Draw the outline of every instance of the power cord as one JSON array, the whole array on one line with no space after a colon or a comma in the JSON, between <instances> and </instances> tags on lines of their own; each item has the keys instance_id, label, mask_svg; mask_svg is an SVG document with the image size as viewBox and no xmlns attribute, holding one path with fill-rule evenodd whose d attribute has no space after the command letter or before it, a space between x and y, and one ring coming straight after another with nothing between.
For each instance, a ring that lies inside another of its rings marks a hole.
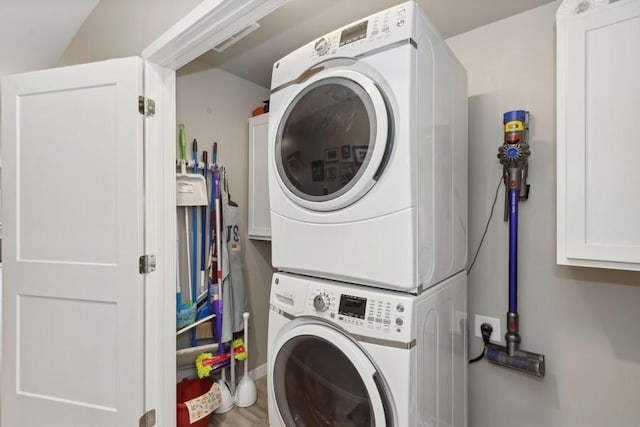
<instances>
[{"instance_id":1,"label":"power cord","mask_svg":"<svg viewBox=\"0 0 640 427\"><path fill-rule=\"evenodd\" d=\"M483 350L481 354L475 358L470 360L468 363L471 364L475 363L481 360L485 357L486 349L489 344L491 335L493 330L491 324L487 323L483 323L480 327L484 344Z\"/></svg>"},{"instance_id":2,"label":"power cord","mask_svg":"<svg viewBox=\"0 0 640 427\"><path fill-rule=\"evenodd\" d=\"M484 240L486 236L491 220L493 216L496 203L501 185L503 182L503 176L500 176L500 179L498 180L498 184L496 188L495 195L492 205L489 217L486 224L481 240L476 251L473 259L467 270L467 275L469 275L476 261Z\"/></svg>"}]
</instances>

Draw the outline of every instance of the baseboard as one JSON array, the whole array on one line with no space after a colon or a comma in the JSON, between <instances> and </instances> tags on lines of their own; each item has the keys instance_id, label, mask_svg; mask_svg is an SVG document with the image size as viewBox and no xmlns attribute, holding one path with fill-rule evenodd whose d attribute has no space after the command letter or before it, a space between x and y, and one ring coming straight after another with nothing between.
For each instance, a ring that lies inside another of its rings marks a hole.
<instances>
[{"instance_id":1,"label":"baseboard","mask_svg":"<svg viewBox=\"0 0 640 427\"><path fill-rule=\"evenodd\" d=\"M250 371L250 376L255 380L256 380L263 377L267 375L268 370L267 369L267 365L266 363L261 365Z\"/></svg>"}]
</instances>

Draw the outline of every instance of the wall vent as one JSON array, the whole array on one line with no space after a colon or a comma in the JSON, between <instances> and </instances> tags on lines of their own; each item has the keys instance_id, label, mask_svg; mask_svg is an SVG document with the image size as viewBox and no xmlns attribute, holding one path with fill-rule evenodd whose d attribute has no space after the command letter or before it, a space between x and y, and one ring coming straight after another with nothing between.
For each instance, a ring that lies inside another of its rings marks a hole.
<instances>
[{"instance_id":1,"label":"wall vent","mask_svg":"<svg viewBox=\"0 0 640 427\"><path fill-rule=\"evenodd\" d=\"M219 53L225 50L237 42L241 39L246 36L260 27L259 23L253 23L248 26L237 32L211 49Z\"/></svg>"}]
</instances>

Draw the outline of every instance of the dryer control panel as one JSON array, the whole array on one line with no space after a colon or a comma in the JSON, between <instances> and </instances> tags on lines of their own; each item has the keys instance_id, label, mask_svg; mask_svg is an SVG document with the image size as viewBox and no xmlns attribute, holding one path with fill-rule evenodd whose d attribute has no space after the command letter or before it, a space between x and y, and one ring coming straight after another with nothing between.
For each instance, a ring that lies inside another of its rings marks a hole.
<instances>
[{"instance_id":1,"label":"dryer control panel","mask_svg":"<svg viewBox=\"0 0 640 427\"><path fill-rule=\"evenodd\" d=\"M420 18L414 2L406 2L354 22L310 42L277 61L274 65L272 79L272 89L295 80L306 70L323 61L334 58L358 58L379 52L396 44L408 43L409 41L416 42L418 37L418 27L417 22Z\"/></svg>"},{"instance_id":2,"label":"dryer control panel","mask_svg":"<svg viewBox=\"0 0 640 427\"><path fill-rule=\"evenodd\" d=\"M333 55L354 57L386 44L412 38L411 24L413 17L413 5L402 4L375 14L328 34L301 48L308 52L309 58L313 60L324 59Z\"/></svg>"}]
</instances>

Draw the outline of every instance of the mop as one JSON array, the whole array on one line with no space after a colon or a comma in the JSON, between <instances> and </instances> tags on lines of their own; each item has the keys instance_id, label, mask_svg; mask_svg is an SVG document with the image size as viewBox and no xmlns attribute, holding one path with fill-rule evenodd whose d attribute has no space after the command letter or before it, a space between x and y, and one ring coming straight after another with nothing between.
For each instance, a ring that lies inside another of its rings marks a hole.
<instances>
[{"instance_id":1,"label":"mop","mask_svg":"<svg viewBox=\"0 0 640 427\"><path fill-rule=\"evenodd\" d=\"M207 287L206 275L207 243L207 206L202 206L201 211L202 222L201 245L201 258L200 284L198 292L204 296L208 296ZM205 149L202 155L203 165L202 172L205 182L208 168L208 153ZM196 300L201 301L200 297Z\"/></svg>"},{"instance_id":2,"label":"mop","mask_svg":"<svg viewBox=\"0 0 640 427\"><path fill-rule=\"evenodd\" d=\"M180 162L180 171L176 176L176 205L184 208L185 234L186 243L187 265L191 265L191 255L189 233L188 207L207 205L208 201L207 199L206 182L202 176L198 174L188 174L186 171L186 141L184 125L180 123L179 128L179 140L181 157ZM191 276L187 274L188 278L189 304L182 304L180 280L177 276L176 292L177 327L180 329L195 321L196 309L193 299Z\"/></svg>"},{"instance_id":3,"label":"mop","mask_svg":"<svg viewBox=\"0 0 640 427\"><path fill-rule=\"evenodd\" d=\"M214 165L212 171L212 183L214 194L214 214L215 220L212 234L215 234L216 264L216 268L217 298L214 299L213 308L215 314L214 331L218 344L218 354L224 354L224 343L222 339L222 316L223 312L222 297L222 286L221 255L221 235L222 229L221 225L220 204L220 178L218 168L216 164L217 147L214 143L214 152L213 157ZM218 414L227 412L233 408L234 404L234 399L226 379L224 368L228 362L225 361L220 367L222 368L221 378L218 382L222 395L222 404L214 412ZM233 353L229 357L233 362Z\"/></svg>"},{"instance_id":4,"label":"mop","mask_svg":"<svg viewBox=\"0 0 640 427\"><path fill-rule=\"evenodd\" d=\"M197 305L195 299L197 299L199 289L198 284L198 209L195 205L192 209L192 240L191 244L192 248L191 271L191 279L190 298L191 302L195 307L196 312L197 310ZM192 144L192 151L193 167L192 171L194 175L198 175L198 164L197 141L194 137ZM196 348L197 344L196 329L194 328L191 332L191 346ZM206 195L206 179L204 190L200 190ZM206 206L206 201L203 206ZM197 311L196 313L196 320L197 318Z\"/></svg>"}]
</instances>

